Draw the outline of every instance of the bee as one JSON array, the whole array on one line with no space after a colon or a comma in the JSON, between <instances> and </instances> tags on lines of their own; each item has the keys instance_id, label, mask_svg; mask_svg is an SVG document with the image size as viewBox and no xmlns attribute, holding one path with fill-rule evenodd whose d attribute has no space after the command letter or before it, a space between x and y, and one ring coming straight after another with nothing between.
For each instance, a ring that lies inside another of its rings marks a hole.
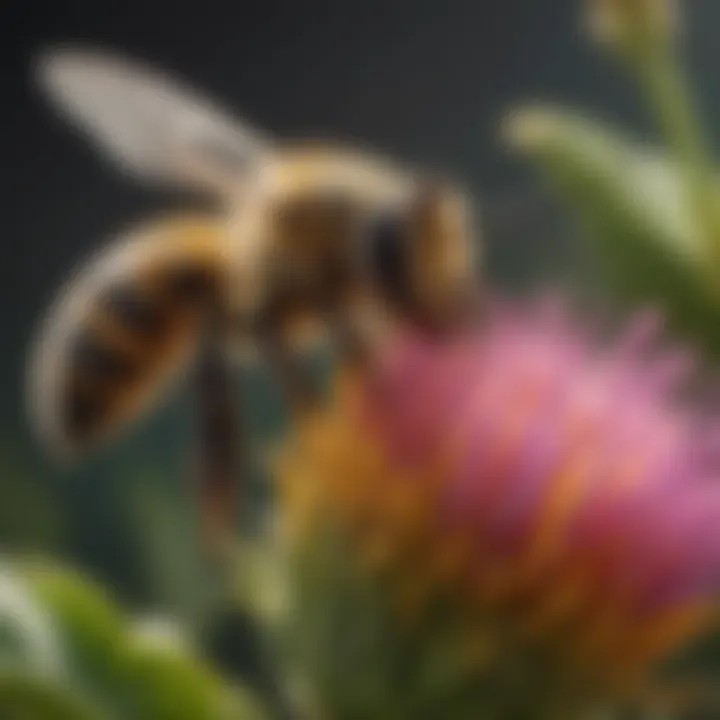
<instances>
[{"instance_id":1,"label":"bee","mask_svg":"<svg viewBox=\"0 0 720 720\"><path fill-rule=\"evenodd\" d=\"M460 188L369 153L329 142L275 142L163 72L103 51L57 48L45 53L38 63L37 81L59 116L80 130L103 155L131 178L195 193L198 209L170 212L134 226L104 245L75 274L51 306L33 344L29 365L30 412L36 430L50 450L67 457L86 453L118 436L160 401L185 368L196 367L205 393L209 444L216 444L228 388L220 381L222 366L232 362L233 349L251 347L262 352L277 370L292 408L311 407L317 398L296 362L303 327L335 340L348 357L369 358L398 323L411 323L430 331L449 330L465 316L475 289L475 263L469 202Z\"/></svg>"}]
</instances>

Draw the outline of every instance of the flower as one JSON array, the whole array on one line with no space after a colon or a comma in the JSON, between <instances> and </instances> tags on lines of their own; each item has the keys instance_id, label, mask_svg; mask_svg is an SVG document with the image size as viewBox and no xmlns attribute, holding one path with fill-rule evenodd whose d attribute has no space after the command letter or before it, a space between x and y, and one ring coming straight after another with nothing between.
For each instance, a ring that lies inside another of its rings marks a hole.
<instances>
[{"instance_id":1,"label":"flower","mask_svg":"<svg viewBox=\"0 0 720 720\"><path fill-rule=\"evenodd\" d=\"M656 667L712 623L720 594L720 493L716 431L705 410L683 397L682 386L689 376L689 357L657 348L657 332L648 318L638 318L620 342L608 348L556 306L533 310L509 307L491 311L481 332L437 346L412 336L403 337L367 377L347 379L331 412L302 426L279 468L283 537L304 568L297 577L307 607L314 607L316 588L325 587L324 613L337 612L327 596L344 598L345 623L363 630L356 644L373 646L382 659L367 651L366 664L386 666L396 642L416 648L411 659L401 654L405 674L416 675L407 687L420 688L424 670L413 665L424 651L450 674L472 681L496 702L500 715L547 703L562 716L572 717L609 699L630 702L646 689ZM374 622L368 622L357 595L381 599L382 613L372 600ZM330 642L316 626L305 638L315 650ZM362 669L336 671L357 680ZM295 605L294 623L306 617ZM343 576L353 590L339 590Z\"/></svg>"}]
</instances>

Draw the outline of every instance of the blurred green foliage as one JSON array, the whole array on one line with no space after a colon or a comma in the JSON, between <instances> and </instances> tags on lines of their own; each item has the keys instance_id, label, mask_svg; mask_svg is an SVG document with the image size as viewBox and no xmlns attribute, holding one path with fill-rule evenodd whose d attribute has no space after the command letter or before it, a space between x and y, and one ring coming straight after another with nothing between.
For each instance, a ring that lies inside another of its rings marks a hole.
<instances>
[{"instance_id":1,"label":"blurred green foliage","mask_svg":"<svg viewBox=\"0 0 720 720\"><path fill-rule=\"evenodd\" d=\"M559 192L597 250L596 255L613 289L604 299L626 306L652 305L662 310L679 334L703 347L714 361L720 358L720 325L717 320L720 303L720 281L710 273L712 265L706 255L700 225L685 200L683 182L672 159L657 150L629 140L620 132L605 124L589 120L583 113L549 107L534 107L511 118L511 134L514 143L542 166L555 190Z\"/></svg>"},{"instance_id":2,"label":"blurred green foliage","mask_svg":"<svg viewBox=\"0 0 720 720\"><path fill-rule=\"evenodd\" d=\"M3 568L0 589L0 705L4 718L41 720L57 718L125 718L132 720L258 719L265 716L248 690L225 682L203 661L178 629L139 621L125 614L102 589L77 573L48 562L21 560Z\"/></svg>"},{"instance_id":3,"label":"blurred green foliage","mask_svg":"<svg viewBox=\"0 0 720 720\"><path fill-rule=\"evenodd\" d=\"M581 236L593 242L609 291L603 298L625 307L650 304L661 310L677 333L703 348L712 362L720 359L720 331L717 320L720 303L720 184L711 149L704 134L704 119L698 115L690 81L686 78L680 58L676 18L681 9L671 0L645 3L587 0L586 5L604 18L603 27L613 31L598 33L602 45L636 83L638 97L643 100L662 141L651 144L635 141L610 124L591 119L583 110L544 105L515 108L506 120L506 140L540 167L555 191L581 225Z\"/></svg>"}]
</instances>

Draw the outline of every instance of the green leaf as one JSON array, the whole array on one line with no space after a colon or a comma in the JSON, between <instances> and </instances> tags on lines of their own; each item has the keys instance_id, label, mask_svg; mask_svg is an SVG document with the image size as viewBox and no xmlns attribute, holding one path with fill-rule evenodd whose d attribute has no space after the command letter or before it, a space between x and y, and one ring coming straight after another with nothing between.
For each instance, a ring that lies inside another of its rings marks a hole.
<instances>
[{"instance_id":1,"label":"green leaf","mask_svg":"<svg viewBox=\"0 0 720 720\"><path fill-rule=\"evenodd\" d=\"M232 689L224 684L208 669L181 648L168 644L139 641L132 644L130 653L131 679L137 711L141 717L156 720L259 720L265 716L248 690Z\"/></svg>"},{"instance_id":2,"label":"green leaf","mask_svg":"<svg viewBox=\"0 0 720 720\"><path fill-rule=\"evenodd\" d=\"M113 718L135 720L259 720L264 717L259 704L247 690L234 688L202 661L180 628L174 633L175 626L162 621L151 624L132 622L101 587L76 572L50 564L36 562L23 567L22 575L33 601L48 614L62 644L63 654L69 665L62 679L64 687L81 690L85 699L100 707L106 708ZM12 666L21 678L27 677Z\"/></svg>"},{"instance_id":3,"label":"green leaf","mask_svg":"<svg viewBox=\"0 0 720 720\"><path fill-rule=\"evenodd\" d=\"M597 257L614 283L615 296L626 304L648 303L663 309L671 323L680 334L701 344L715 358L720 357L720 325L717 321L720 299L716 269L706 252L699 224L686 197L684 184L670 159L627 139L611 128L570 111L537 106L518 112L508 119L508 137L511 143L543 169L556 191L571 209L597 247Z\"/></svg>"},{"instance_id":4,"label":"green leaf","mask_svg":"<svg viewBox=\"0 0 720 720\"><path fill-rule=\"evenodd\" d=\"M55 626L45 609L38 604L17 575L11 568L3 564L0 568L0 668L18 670L31 674L57 677L61 674L65 658Z\"/></svg>"},{"instance_id":5,"label":"green leaf","mask_svg":"<svg viewBox=\"0 0 720 720\"><path fill-rule=\"evenodd\" d=\"M22 574L26 584L38 603L54 621L67 661L67 674L71 682L79 687L98 704L109 707L122 717L124 713L132 715L128 686L130 670L127 655L127 636L130 630L130 624L121 610L106 591L98 584L75 571L50 562L35 561L22 566Z\"/></svg>"},{"instance_id":6,"label":"green leaf","mask_svg":"<svg viewBox=\"0 0 720 720\"><path fill-rule=\"evenodd\" d=\"M120 609L102 587L74 571L48 563L34 562L24 568L23 577L37 600L54 618L66 642L73 650L79 661L85 656L95 666L103 657L110 663L119 659L123 643L123 638L128 629L126 620Z\"/></svg>"},{"instance_id":7,"label":"green leaf","mask_svg":"<svg viewBox=\"0 0 720 720\"><path fill-rule=\"evenodd\" d=\"M31 676L6 672L0 672L0 716L9 720L104 720L111 717L95 705L90 705L86 699L73 692L69 687Z\"/></svg>"}]
</instances>

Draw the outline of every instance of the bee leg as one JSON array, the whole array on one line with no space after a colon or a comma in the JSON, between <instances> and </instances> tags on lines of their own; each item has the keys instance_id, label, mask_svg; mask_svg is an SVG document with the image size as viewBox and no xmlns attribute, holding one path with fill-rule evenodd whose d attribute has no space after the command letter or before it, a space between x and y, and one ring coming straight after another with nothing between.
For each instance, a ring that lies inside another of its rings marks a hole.
<instances>
[{"instance_id":1,"label":"bee leg","mask_svg":"<svg viewBox=\"0 0 720 720\"><path fill-rule=\"evenodd\" d=\"M291 319L297 312L301 301L291 293L278 292L276 296L268 300L267 304L255 318L254 334L262 346L269 363L281 387L282 392L293 417L301 417L317 408L321 400L321 396L310 375L303 367L288 329L292 326Z\"/></svg>"},{"instance_id":2,"label":"bee leg","mask_svg":"<svg viewBox=\"0 0 720 720\"><path fill-rule=\"evenodd\" d=\"M239 492L240 463L244 449L242 431L235 406L231 370L224 350L222 330L217 322L211 322L207 328L196 368L194 385L199 437L198 462L199 489L204 535L210 552L219 559L226 558L233 541L236 511L236 503Z\"/></svg>"}]
</instances>

